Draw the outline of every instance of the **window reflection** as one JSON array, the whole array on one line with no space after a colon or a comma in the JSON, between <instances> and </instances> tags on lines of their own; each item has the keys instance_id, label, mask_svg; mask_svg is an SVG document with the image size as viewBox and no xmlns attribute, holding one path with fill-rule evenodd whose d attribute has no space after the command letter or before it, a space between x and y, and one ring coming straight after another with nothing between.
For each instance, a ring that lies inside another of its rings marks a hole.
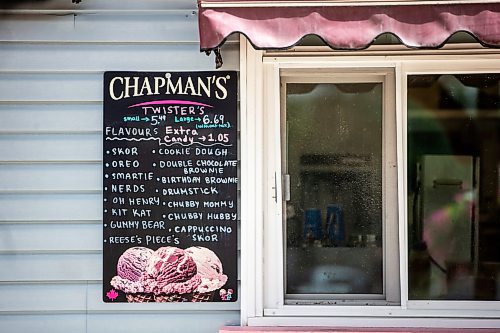
<instances>
[{"instance_id":1,"label":"window reflection","mask_svg":"<svg viewBox=\"0 0 500 333\"><path fill-rule=\"evenodd\" d=\"M408 187L409 255L409 298L415 300L438 299L447 300L500 300L500 252L497 244L500 239L499 200L499 176L500 74L470 74L464 75L413 75L408 77Z\"/></svg>"},{"instance_id":2,"label":"window reflection","mask_svg":"<svg viewBox=\"0 0 500 333\"><path fill-rule=\"evenodd\" d=\"M291 185L291 200L287 202L286 221L287 244L286 261L286 291L288 295L355 294L372 295L383 294L382 229L382 83L322 84L288 83L286 87L286 166Z\"/></svg>"}]
</instances>

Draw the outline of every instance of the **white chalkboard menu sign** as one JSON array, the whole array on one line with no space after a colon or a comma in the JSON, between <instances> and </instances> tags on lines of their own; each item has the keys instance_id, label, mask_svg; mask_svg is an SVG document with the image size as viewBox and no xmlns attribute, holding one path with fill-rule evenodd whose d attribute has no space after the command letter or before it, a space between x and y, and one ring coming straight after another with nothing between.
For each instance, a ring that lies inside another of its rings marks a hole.
<instances>
[{"instance_id":1,"label":"white chalkboard menu sign","mask_svg":"<svg viewBox=\"0 0 500 333\"><path fill-rule=\"evenodd\" d=\"M237 73L225 71L203 72L105 72L104 77L103 169L103 301L108 302L224 302L237 301Z\"/></svg>"}]
</instances>

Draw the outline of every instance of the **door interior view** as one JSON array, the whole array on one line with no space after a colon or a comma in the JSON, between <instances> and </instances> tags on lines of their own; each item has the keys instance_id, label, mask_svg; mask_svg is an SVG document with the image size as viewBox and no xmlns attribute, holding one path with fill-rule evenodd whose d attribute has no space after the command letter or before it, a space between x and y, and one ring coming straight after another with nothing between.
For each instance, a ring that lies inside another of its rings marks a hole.
<instances>
[{"instance_id":1,"label":"door interior view","mask_svg":"<svg viewBox=\"0 0 500 333\"><path fill-rule=\"evenodd\" d=\"M286 114L283 118L286 123L286 131L284 149L285 171L290 180L290 200L286 202L286 294L289 299L332 299L337 300L382 299L384 292L382 204L382 138L383 82L320 83L288 82L286 86Z\"/></svg>"}]
</instances>

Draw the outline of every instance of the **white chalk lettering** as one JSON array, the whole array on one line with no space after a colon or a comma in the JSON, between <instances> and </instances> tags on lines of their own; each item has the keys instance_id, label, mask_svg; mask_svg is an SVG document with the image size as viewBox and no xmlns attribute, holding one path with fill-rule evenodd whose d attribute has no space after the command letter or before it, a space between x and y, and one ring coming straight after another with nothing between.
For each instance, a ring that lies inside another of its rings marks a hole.
<instances>
[{"instance_id":1,"label":"white chalk lettering","mask_svg":"<svg viewBox=\"0 0 500 333\"><path fill-rule=\"evenodd\" d=\"M168 201L166 205L170 208L197 208L200 206L200 202L198 201Z\"/></svg>"},{"instance_id":2,"label":"white chalk lettering","mask_svg":"<svg viewBox=\"0 0 500 333\"><path fill-rule=\"evenodd\" d=\"M218 241L218 237L217 234L205 235L193 234L191 237L193 242L216 242Z\"/></svg>"},{"instance_id":3,"label":"white chalk lettering","mask_svg":"<svg viewBox=\"0 0 500 333\"><path fill-rule=\"evenodd\" d=\"M223 207L233 208L234 206L234 201L230 200L226 201L204 201L203 203L203 207L206 208L225 208Z\"/></svg>"},{"instance_id":4,"label":"white chalk lettering","mask_svg":"<svg viewBox=\"0 0 500 333\"><path fill-rule=\"evenodd\" d=\"M134 156L138 155L138 149L137 147L133 147L131 148L112 148L111 151L112 155L129 155Z\"/></svg>"},{"instance_id":5,"label":"white chalk lettering","mask_svg":"<svg viewBox=\"0 0 500 333\"><path fill-rule=\"evenodd\" d=\"M158 197L149 197L147 198L139 197L134 198L128 197L129 205L133 206L148 205L156 205L156 206L160 204L160 198Z\"/></svg>"},{"instance_id":6,"label":"white chalk lettering","mask_svg":"<svg viewBox=\"0 0 500 333\"><path fill-rule=\"evenodd\" d=\"M127 210L129 209L117 208L119 209L113 208L112 207L111 215L114 216L124 216L127 214Z\"/></svg>"},{"instance_id":7,"label":"white chalk lettering","mask_svg":"<svg viewBox=\"0 0 500 333\"><path fill-rule=\"evenodd\" d=\"M112 173L111 175L113 180L151 180L155 177L154 176L153 172L132 172L128 173Z\"/></svg>"},{"instance_id":8,"label":"white chalk lettering","mask_svg":"<svg viewBox=\"0 0 500 333\"><path fill-rule=\"evenodd\" d=\"M237 161L233 160L226 160L222 161L214 160L197 160L196 162L196 166L201 167L226 167L237 166Z\"/></svg>"},{"instance_id":9,"label":"white chalk lettering","mask_svg":"<svg viewBox=\"0 0 500 333\"><path fill-rule=\"evenodd\" d=\"M158 154L161 155L170 155L174 156L181 155L190 155L191 152L189 147L185 148L171 148L167 149L165 148L161 148L158 150Z\"/></svg>"},{"instance_id":10,"label":"white chalk lettering","mask_svg":"<svg viewBox=\"0 0 500 333\"><path fill-rule=\"evenodd\" d=\"M128 168L132 167L136 168L139 167L140 164L138 160L114 160L111 162L111 166L115 168Z\"/></svg>"},{"instance_id":11,"label":"white chalk lettering","mask_svg":"<svg viewBox=\"0 0 500 333\"><path fill-rule=\"evenodd\" d=\"M224 168L205 168L196 167L192 168L185 168L184 167L183 172L185 175L196 174L223 174L224 172Z\"/></svg>"},{"instance_id":12,"label":"white chalk lettering","mask_svg":"<svg viewBox=\"0 0 500 333\"><path fill-rule=\"evenodd\" d=\"M142 229L165 229L164 222L165 221L141 221Z\"/></svg>"},{"instance_id":13,"label":"white chalk lettering","mask_svg":"<svg viewBox=\"0 0 500 333\"><path fill-rule=\"evenodd\" d=\"M238 182L238 178L236 177L205 177L205 183L210 184L237 184Z\"/></svg>"},{"instance_id":14,"label":"white chalk lettering","mask_svg":"<svg viewBox=\"0 0 500 333\"><path fill-rule=\"evenodd\" d=\"M227 156L228 154L228 149L215 148L197 148L195 149L195 153L196 155L215 156Z\"/></svg>"},{"instance_id":15,"label":"white chalk lettering","mask_svg":"<svg viewBox=\"0 0 500 333\"><path fill-rule=\"evenodd\" d=\"M151 215L151 210L149 209L132 209L132 213L134 217L150 217Z\"/></svg>"},{"instance_id":16,"label":"white chalk lettering","mask_svg":"<svg viewBox=\"0 0 500 333\"><path fill-rule=\"evenodd\" d=\"M199 212L189 212L185 213L168 213L167 215L167 219L172 221L183 220L201 220L203 217L203 213Z\"/></svg>"},{"instance_id":17,"label":"white chalk lettering","mask_svg":"<svg viewBox=\"0 0 500 333\"><path fill-rule=\"evenodd\" d=\"M137 193L139 192L144 193L145 191L145 186L144 184L138 185L132 184L134 185L128 184L112 184L111 187L111 191L114 193Z\"/></svg>"},{"instance_id":18,"label":"white chalk lettering","mask_svg":"<svg viewBox=\"0 0 500 333\"><path fill-rule=\"evenodd\" d=\"M190 160L176 160L178 161L172 160L167 160L165 161L160 161L159 163L159 167L162 168L180 168L191 167L192 165L192 161Z\"/></svg>"},{"instance_id":19,"label":"white chalk lettering","mask_svg":"<svg viewBox=\"0 0 500 333\"><path fill-rule=\"evenodd\" d=\"M163 195L173 196L182 195L196 195L200 194L207 195L214 195L218 194L218 192L217 188L213 187L207 188L195 187L191 187L193 188L167 188L162 191Z\"/></svg>"},{"instance_id":20,"label":"white chalk lettering","mask_svg":"<svg viewBox=\"0 0 500 333\"><path fill-rule=\"evenodd\" d=\"M160 180L163 184L184 184L201 183L201 177L180 176L169 176L165 177L161 177Z\"/></svg>"},{"instance_id":21,"label":"white chalk lettering","mask_svg":"<svg viewBox=\"0 0 500 333\"><path fill-rule=\"evenodd\" d=\"M177 233L218 233L231 234L233 230L232 231L232 227L228 226L206 225L207 226L193 225L184 225L182 226L176 226L173 230Z\"/></svg>"},{"instance_id":22,"label":"white chalk lettering","mask_svg":"<svg viewBox=\"0 0 500 333\"><path fill-rule=\"evenodd\" d=\"M235 213L224 213L220 212L222 213L207 213L207 219L212 220L233 220L233 221L237 220L237 214Z\"/></svg>"},{"instance_id":23,"label":"white chalk lettering","mask_svg":"<svg viewBox=\"0 0 500 333\"><path fill-rule=\"evenodd\" d=\"M134 236L111 236L108 238L108 242L111 244L142 244L142 238L136 235Z\"/></svg>"},{"instance_id":24,"label":"white chalk lettering","mask_svg":"<svg viewBox=\"0 0 500 333\"><path fill-rule=\"evenodd\" d=\"M179 243L179 239L171 235L169 236L148 235L146 235L146 236L146 245L155 244L170 244L172 243L178 245Z\"/></svg>"},{"instance_id":25,"label":"white chalk lettering","mask_svg":"<svg viewBox=\"0 0 500 333\"><path fill-rule=\"evenodd\" d=\"M139 221L110 221L109 226L110 228L115 229L138 229L139 227Z\"/></svg>"},{"instance_id":26,"label":"white chalk lettering","mask_svg":"<svg viewBox=\"0 0 500 333\"><path fill-rule=\"evenodd\" d=\"M124 127L117 127L119 128L111 127L107 127L106 126L105 131L106 136L121 137L125 136L126 137L150 137L157 133L157 129L146 128Z\"/></svg>"}]
</instances>

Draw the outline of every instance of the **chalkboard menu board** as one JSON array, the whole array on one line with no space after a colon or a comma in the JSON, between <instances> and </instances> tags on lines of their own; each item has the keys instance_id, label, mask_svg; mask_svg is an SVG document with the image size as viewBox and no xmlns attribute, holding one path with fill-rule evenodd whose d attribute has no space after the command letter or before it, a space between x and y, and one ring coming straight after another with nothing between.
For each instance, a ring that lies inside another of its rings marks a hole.
<instances>
[{"instance_id":1,"label":"chalkboard menu board","mask_svg":"<svg viewBox=\"0 0 500 333\"><path fill-rule=\"evenodd\" d=\"M209 72L105 72L104 77L103 169L103 301L108 302L224 302L237 301L237 72L213 71Z\"/></svg>"}]
</instances>

